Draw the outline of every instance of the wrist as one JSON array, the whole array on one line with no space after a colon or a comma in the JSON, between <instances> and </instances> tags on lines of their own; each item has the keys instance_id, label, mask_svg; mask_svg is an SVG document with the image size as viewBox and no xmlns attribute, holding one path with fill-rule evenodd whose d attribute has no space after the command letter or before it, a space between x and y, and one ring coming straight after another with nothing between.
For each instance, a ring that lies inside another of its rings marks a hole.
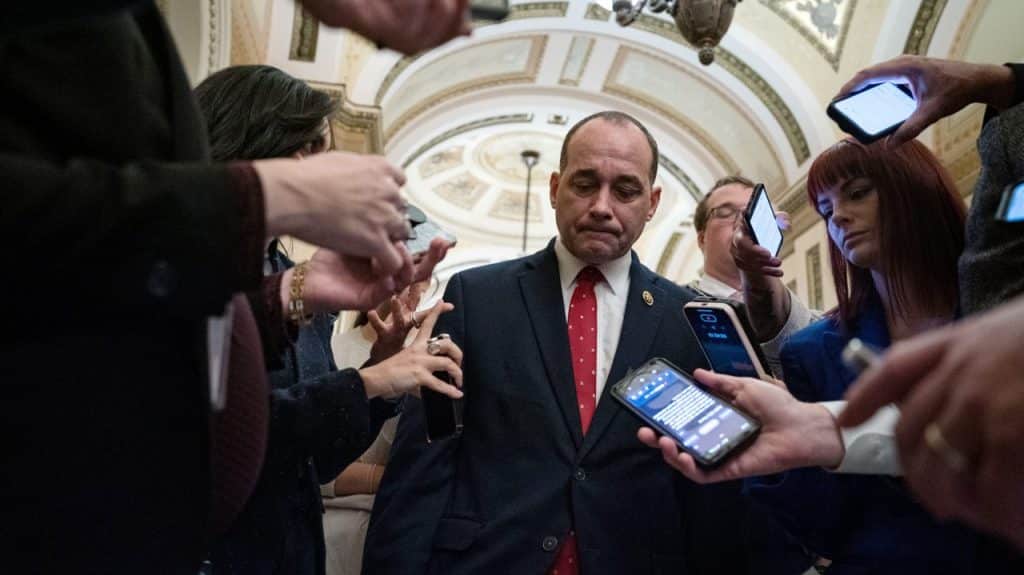
<instances>
[{"instance_id":1,"label":"wrist","mask_svg":"<svg viewBox=\"0 0 1024 575\"><path fill-rule=\"evenodd\" d=\"M382 371L380 364L364 367L358 371L363 383L364 391L368 399L372 399L376 397L386 397Z\"/></svg>"},{"instance_id":2,"label":"wrist","mask_svg":"<svg viewBox=\"0 0 1024 575\"><path fill-rule=\"evenodd\" d=\"M845 448L839 426L831 412L825 406L815 403L805 404L807 413L805 417L809 425L803 436L810 438L812 442L809 446L803 466L814 466L834 469L840 465L845 455Z\"/></svg>"},{"instance_id":3,"label":"wrist","mask_svg":"<svg viewBox=\"0 0 1024 575\"><path fill-rule=\"evenodd\" d=\"M267 237L287 235L292 235L297 231L302 229L305 216L305 198L302 192L303 186L295 179L301 176L301 171L295 170L297 160L287 159L255 160L252 165L258 176L263 191L265 206L266 229Z\"/></svg>"},{"instance_id":4,"label":"wrist","mask_svg":"<svg viewBox=\"0 0 1024 575\"><path fill-rule=\"evenodd\" d=\"M1007 66L1001 65L985 65L983 68L982 79L979 83L981 98L984 103L1002 111L1014 103L1016 95L1016 79L1014 70Z\"/></svg>"}]
</instances>

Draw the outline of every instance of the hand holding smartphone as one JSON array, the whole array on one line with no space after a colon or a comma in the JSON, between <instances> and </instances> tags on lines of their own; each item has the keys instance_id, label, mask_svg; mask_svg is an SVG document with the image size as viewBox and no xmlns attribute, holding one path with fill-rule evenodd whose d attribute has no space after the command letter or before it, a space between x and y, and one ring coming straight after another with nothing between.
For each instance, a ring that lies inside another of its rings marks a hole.
<instances>
[{"instance_id":1,"label":"hand holding smartphone","mask_svg":"<svg viewBox=\"0 0 1024 575\"><path fill-rule=\"evenodd\" d=\"M867 144L893 133L917 110L917 102L910 90L905 84L898 84L891 82L882 82L869 86L830 103L827 109L827 113L843 131L854 136L860 142Z\"/></svg>"},{"instance_id":2,"label":"hand holding smartphone","mask_svg":"<svg viewBox=\"0 0 1024 575\"><path fill-rule=\"evenodd\" d=\"M741 377L751 377L773 382L767 366L767 362L760 347L752 337L753 332L749 325L743 304L727 300L710 298L699 298L684 305L684 315L692 330L712 370L719 373Z\"/></svg>"},{"instance_id":3,"label":"hand holding smartphone","mask_svg":"<svg viewBox=\"0 0 1024 575\"><path fill-rule=\"evenodd\" d=\"M611 387L611 395L646 425L671 438L702 467L714 467L741 450L756 436L760 428L759 422L705 388L678 368L663 358L654 358Z\"/></svg>"},{"instance_id":4,"label":"hand holding smartphone","mask_svg":"<svg viewBox=\"0 0 1024 575\"><path fill-rule=\"evenodd\" d=\"M767 249L773 257L777 257L783 243L784 236L776 218L776 214L763 184L756 184L753 193L744 213L744 217L756 243Z\"/></svg>"}]
</instances>

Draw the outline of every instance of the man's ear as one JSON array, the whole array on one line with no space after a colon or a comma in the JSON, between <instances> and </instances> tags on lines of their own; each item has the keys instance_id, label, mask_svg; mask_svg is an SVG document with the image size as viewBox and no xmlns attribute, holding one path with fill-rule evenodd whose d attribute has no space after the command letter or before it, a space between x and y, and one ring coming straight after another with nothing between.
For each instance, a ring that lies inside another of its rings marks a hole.
<instances>
[{"instance_id":1,"label":"man's ear","mask_svg":"<svg viewBox=\"0 0 1024 575\"><path fill-rule=\"evenodd\" d=\"M552 172L549 181L549 199L551 207L555 208L560 179L560 172Z\"/></svg>"},{"instance_id":2,"label":"man's ear","mask_svg":"<svg viewBox=\"0 0 1024 575\"><path fill-rule=\"evenodd\" d=\"M661 194L662 190L660 186L656 186L652 188L651 201L651 206L647 215L647 221L650 221L654 216L660 203Z\"/></svg>"},{"instance_id":3,"label":"man's ear","mask_svg":"<svg viewBox=\"0 0 1024 575\"><path fill-rule=\"evenodd\" d=\"M702 253L704 252L705 248L705 234L706 230L704 231L698 232L697 238L698 242L698 246Z\"/></svg>"}]
</instances>

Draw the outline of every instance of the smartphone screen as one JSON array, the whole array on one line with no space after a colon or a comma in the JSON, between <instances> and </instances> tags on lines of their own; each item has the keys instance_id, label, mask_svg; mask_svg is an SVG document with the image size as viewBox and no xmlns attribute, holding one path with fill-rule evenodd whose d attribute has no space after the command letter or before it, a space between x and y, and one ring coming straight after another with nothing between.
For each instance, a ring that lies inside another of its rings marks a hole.
<instances>
[{"instance_id":1,"label":"smartphone screen","mask_svg":"<svg viewBox=\"0 0 1024 575\"><path fill-rule=\"evenodd\" d=\"M868 136L876 136L902 123L916 110L917 104L916 100L895 84L890 82L884 82L868 88L847 98L835 102L831 105Z\"/></svg>"},{"instance_id":2,"label":"smartphone screen","mask_svg":"<svg viewBox=\"0 0 1024 575\"><path fill-rule=\"evenodd\" d=\"M768 250L773 256L777 256L783 242L783 235L777 223L774 211L769 200L768 195L763 186L759 185L755 188L753 201L755 202L752 209L748 215L748 222L757 243Z\"/></svg>"},{"instance_id":3,"label":"smartphone screen","mask_svg":"<svg viewBox=\"0 0 1024 575\"><path fill-rule=\"evenodd\" d=\"M1008 187L1004 192L1000 207L997 213L997 219L1008 222L1020 222L1024 221L1024 180Z\"/></svg>"},{"instance_id":4,"label":"smartphone screen","mask_svg":"<svg viewBox=\"0 0 1024 575\"><path fill-rule=\"evenodd\" d=\"M731 319L723 309L707 308L685 307L684 312L714 372L743 377L761 378Z\"/></svg>"},{"instance_id":5,"label":"smartphone screen","mask_svg":"<svg viewBox=\"0 0 1024 575\"><path fill-rule=\"evenodd\" d=\"M685 450L703 464L715 464L757 431L758 424L723 400L699 387L694 381L663 360L653 360L615 387L615 396L649 424L671 437Z\"/></svg>"},{"instance_id":6,"label":"smartphone screen","mask_svg":"<svg viewBox=\"0 0 1024 575\"><path fill-rule=\"evenodd\" d=\"M413 227L413 236L405 242L406 247L410 254L417 255L428 251L430 244L434 238L440 237L451 243L455 243L456 239L454 235L444 230L432 221L428 220Z\"/></svg>"}]
</instances>

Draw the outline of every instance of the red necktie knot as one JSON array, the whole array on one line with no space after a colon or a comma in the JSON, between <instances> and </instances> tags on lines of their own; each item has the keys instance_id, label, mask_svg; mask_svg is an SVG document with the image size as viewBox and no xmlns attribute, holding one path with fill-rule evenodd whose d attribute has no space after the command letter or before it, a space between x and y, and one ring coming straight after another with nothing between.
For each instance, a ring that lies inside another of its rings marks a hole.
<instances>
[{"instance_id":1,"label":"red necktie knot","mask_svg":"<svg viewBox=\"0 0 1024 575\"><path fill-rule=\"evenodd\" d=\"M591 287L604 280L603 274L594 266L585 266L578 274L576 279L577 281L577 286L585 285Z\"/></svg>"}]
</instances>

